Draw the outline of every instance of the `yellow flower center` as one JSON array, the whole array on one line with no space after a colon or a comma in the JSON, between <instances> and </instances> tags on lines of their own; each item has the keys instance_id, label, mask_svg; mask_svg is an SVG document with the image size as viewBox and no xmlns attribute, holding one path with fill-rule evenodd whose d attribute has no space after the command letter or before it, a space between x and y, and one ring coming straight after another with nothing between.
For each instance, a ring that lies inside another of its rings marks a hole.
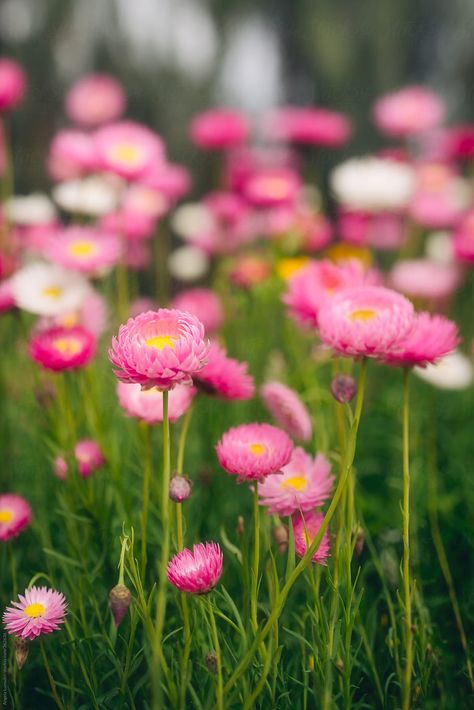
<instances>
[{"instance_id":1,"label":"yellow flower center","mask_svg":"<svg viewBox=\"0 0 474 710\"><path fill-rule=\"evenodd\" d=\"M137 146L129 143L122 143L114 146L111 151L112 158L126 164L133 165L139 162L142 152Z\"/></svg>"},{"instance_id":2,"label":"yellow flower center","mask_svg":"<svg viewBox=\"0 0 474 710\"><path fill-rule=\"evenodd\" d=\"M71 328L79 324L79 317L77 313L71 313L61 317L61 324L66 328Z\"/></svg>"},{"instance_id":3,"label":"yellow flower center","mask_svg":"<svg viewBox=\"0 0 474 710\"><path fill-rule=\"evenodd\" d=\"M292 488L298 491L302 491L306 489L308 484L306 478L302 476L295 476L285 480L280 486L281 490L282 489Z\"/></svg>"},{"instance_id":4,"label":"yellow flower center","mask_svg":"<svg viewBox=\"0 0 474 710\"><path fill-rule=\"evenodd\" d=\"M77 354L81 349L81 345L79 341L75 339L71 338L57 338L54 342L54 348L64 355L68 356L72 356Z\"/></svg>"},{"instance_id":5,"label":"yellow flower center","mask_svg":"<svg viewBox=\"0 0 474 710\"><path fill-rule=\"evenodd\" d=\"M287 181L282 178L267 178L263 183L263 190L265 194L274 199L282 199L287 195L288 191L288 185Z\"/></svg>"},{"instance_id":6,"label":"yellow flower center","mask_svg":"<svg viewBox=\"0 0 474 710\"><path fill-rule=\"evenodd\" d=\"M145 342L148 347L153 348L160 350L167 346L174 349L174 342L176 338L169 336L155 336L146 340Z\"/></svg>"},{"instance_id":7,"label":"yellow flower center","mask_svg":"<svg viewBox=\"0 0 474 710\"><path fill-rule=\"evenodd\" d=\"M264 454L266 451L266 446L260 443L253 443L249 445L249 447L250 451L256 456L260 456Z\"/></svg>"},{"instance_id":8,"label":"yellow flower center","mask_svg":"<svg viewBox=\"0 0 474 710\"><path fill-rule=\"evenodd\" d=\"M75 256L79 257L88 256L94 253L97 247L92 243L83 239L82 241L78 241L74 243L70 246L70 253Z\"/></svg>"},{"instance_id":9,"label":"yellow flower center","mask_svg":"<svg viewBox=\"0 0 474 710\"><path fill-rule=\"evenodd\" d=\"M42 290L42 293L41 291L42 296L54 299L58 299L62 294L62 290L60 287L56 286L50 286L52 287L47 287Z\"/></svg>"},{"instance_id":10,"label":"yellow flower center","mask_svg":"<svg viewBox=\"0 0 474 710\"><path fill-rule=\"evenodd\" d=\"M349 318L354 321L359 321L366 322L371 320L377 315L377 311L370 309L358 309L349 314Z\"/></svg>"},{"instance_id":11,"label":"yellow flower center","mask_svg":"<svg viewBox=\"0 0 474 710\"><path fill-rule=\"evenodd\" d=\"M336 263L344 262L351 259L356 259L362 263L366 268L370 267L373 261L372 255L370 249L344 243L337 243L326 250L325 254L330 260Z\"/></svg>"},{"instance_id":12,"label":"yellow flower center","mask_svg":"<svg viewBox=\"0 0 474 710\"><path fill-rule=\"evenodd\" d=\"M46 609L44 605L40 603L34 603L25 607L24 612L26 615L33 619L43 615Z\"/></svg>"},{"instance_id":13,"label":"yellow flower center","mask_svg":"<svg viewBox=\"0 0 474 710\"><path fill-rule=\"evenodd\" d=\"M278 261L276 267L276 273L281 279L286 280L306 265L309 260L309 257L302 256L304 257L283 258Z\"/></svg>"},{"instance_id":14,"label":"yellow flower center","mask_svg":"<svg viewBox=\"0 0 474 710\"><path fill-rule=\"evenodd\" d=\"M11 522L13 518L13 514L12 511L8 510L0 510L0 523L7 523Z\"/></svg>"}]
</instances>

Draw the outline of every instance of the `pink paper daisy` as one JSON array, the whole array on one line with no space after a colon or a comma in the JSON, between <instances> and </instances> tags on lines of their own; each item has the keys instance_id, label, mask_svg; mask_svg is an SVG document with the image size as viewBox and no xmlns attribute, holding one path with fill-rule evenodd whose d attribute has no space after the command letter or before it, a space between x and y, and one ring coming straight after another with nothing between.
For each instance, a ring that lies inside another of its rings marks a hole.
<instances>
[{"instance_id":1,"label":"pink paper daisy","mask_svg":"<svg viewBox=\"0 0 474 710\"><path fill-rule=\"evenodd\" d=\"M215 292L210 289L204 288L193 288L180 293L172 300L172 306L177 309L188 312L196 316L202 322L207 333L215 332L222 324L224 317L223 307L220 298Z\"/></svg>"},{"instance_id":2,"label":"pink paper daisy","mask_svg":"<svg viewBox=\"0 0 474 710\"><path fill-rule=\"evenodd\" d=\"M203 150L223 150L234 147L243 143L247 140L249 133L249 126L246 117L236 111L229 109L214 109L199 114L193 119L190 125L189 134L192 143Z\"/></svg>"},{"instance_id":3,"label":"pink paper daisy","mask_svg":"<svg viewBox=\"0 0 474 710\"><path fill-rule=\"evenodd\" d=\"M131 121L124 121L105 126L97 130L94 136L94 143L99 161L103 169L109 171L129 180L135 179L144 173L147 168L155 162L159 162L163 159L164 153L163 143L159 136L145 126Z\"/></svg>"},{"instance_id":4,"label":"pink paper daisy","mask_svg":"<svg viewBox=\"0 0 474 710\"><path fill-rule=\"evenodd\" d=\"M93 227L83 226L72 226L66 228L50 237L45 245L44 256L51 261L71 270L78 271L91 275L98 275L111 268L119 261L122 249L119 238L113 234L101 232Z\"/></svg>"},{"instance_id":5,"label":"pink paper daisy","mask_svg":"<svg viewBox=\"0 0 474 710\"><path fill-rule=\"evenodd\" d=\"M293 517L293 526L295 545L295 551L298 556L303 557L316 536L321 526L324 516L320 511L315 513L305 513L303 517L300 513L296 513ZM312 562L325 565L329 555L330 547L328 531L326 531L318 548L312 556Z\"/></svg>"},{"instance_id":6,"label":"pink paper daisy","mask_svg":"<svg viewBox=\"0 0 474 710\"><path fill-rule=\"evenodd\" d=\"M419 366L424 367L429 364L433 364L455 350L460 341L457 325L452 321L440 315L433 315L425 311L417 315L413 329L406 337L398 341L394 347L387 355L385 359L389 364L407 366Z\"/></svg>"},{"instance_id":7,"label":"pink paper daisy","mask_svg":"<svg viewBox=\"0 0 474 710\"><path fill-rule=\"evenodd\" d=\"M74 84L65 96L65 112L72 121L88 127L95 126L115 120L121 116L125 110L126 100L124 91L120 83L115 78L106 74L97 73L85 75Z\"/></svg>"},{"instance_id":8,"label":"pink paper daisy","mask_svg":"<svg viewBox=\"0 0 474 710\"><path fill-rule=\"evenodd\" d=\"M117 385L117 395L121 406L129 416L135 417L151 425L163 422L163 393L155 388L143 390L139 384L132 384L120 382ZM169 393L168 409L170 422L174 422L184 414L190 406L196 393L196 389L187 385L177 384Z\"/></svg>"},{"instance_id":9,"label":"pink paper daisy","mask_svg":"<svg viewBox=\"0 0 474 710\"><path fill-rule=\"evenodd\" d=\"M58 371L86 366L94 357L96 350L96 338L82 326L76 326L69 328L58 326L34 334L30 341L29 352L33 360L49 370Z\"/></svg>"},{"instance_id":10,"label":"pink paper daisy","mask_svg":"<svg viewBox=\"0 0 474 710\"><path fill-rule=\"evenodd\" d=\"M223 564L223 554L218 543L201 543L194 545L192 551L186 548L173 557L168 564L167 573L168 580L180 591L195 594L204 594L210 592L217 584L222 574Z\"/></svg>"},{"instance_id":11,"label":"pink paper daisy","mask_svg":"<svg viewBox=\"0 0 474 710\"><path fill-rule=\"evenodd\" d=\"M217 456L220 464L228 473L238 476L240 480L259 480L282 469L290 460L293 449L293 444L285 432L266 423L250 423L229 429L222 437L216 447Z\"/></svg>"},{"instance_id":12,"label":"pink paper daisy","mask_svg":"<svg viewBox=\"0 0 474 710\"><path fill-rule=\"evenodd\" d=\"M89 134L76 130L67 129L58 132L54 137L51 143L47 161L48 171L52 179L56 181L61 181L76 178L94 170L97 166L97 156L95 146L91 136Z\"/></svg>"},{"instance_id":13,"label":"pink paper daisy","mask_svg":"<svg viewBox=\"0 0 474 710\"><path fill-rule=\"evenodd\" d=\"M297 447L293 451L290 461L277 473L267 476L259 485L260 505L267 507L269 514L278 514L284 516L291 515L297 511L308 512L321 505L330 496L333 485L334 476L330 475L331 464L322 454L318 454L314 459L301 447Z\"/></svg>"},{"instance_id":14,"label":"pink paper daisy","mask_svg":"<svg viewBox=\"0 0 474 710\"><path fill-rule=\"evenodd\" d=\"M389 280L392 287L401 292L410 298L424 299L428 301L438 301L443 300L454 293L460 282L459 266L455 264L445 264L429 259L424 259L403 260L396 262L389 275Z\"/></svg>"},{"instance_id":15,"label":"pink paper daisy","mask_svg":"<svg viewBox=\"0 0 474 710\"><path fill-rule=\"evenodd\" d=\"M414 324L415 316L413 306L407 299L394 291L381 287L368 287L350 288L335 294L331 299L326 300L319 313L318 320L320 335L325 344L335 349L338 353L349 356L383 357L394 348L397 342L409 334Z\"/></svg>"},{"instance_id":16,"label":"pink paper daisy","mask_svg":"<svg viewBox=\"0 0 474 710\"><path fill-rule=\"evenodd\" d=\"M337 148L347 142L352 131L351 124L348 118L342 114L320 108L310 107L285 106L277 109L265 117L264 124L265 135L272 140L277 140L304 145L316 145Z\"/></svg>"},{"instance_id":17,"label":"pink paper daisy","mask_svg":"<svg viewBox=\"0 0 474 710\"><path fill-rule=\"evenodd\" d=\"M373 109L374 122L380 130L388 136L401 138L418 135L438 125L444 117L445 107L441 99L433 92L422 86L410 86L386 95L377 100Z\"/></svg>"},{"instance_id":18,"label":"pink paper daisy","mask_svg":"<svg viewBox=\"0 0 474 710\"><path fill-rule=\"evenodd\" d=\"M207 357L208 363L193 378L195 385L207 394L231 400L244 400L252 398L254 394L254 379L247 373L248 366L246 362L241 362L228 356L225 349L213 341L210 346Z\"/></svg>"},{"instance_id":19,"label":"pink paper daisy","mask_svg":"<svg viewBox=\"0 0 474 710\"><path fill-rule=\"evenodd\" d=\"M7 608L3 615L3 621L6 628L9 633L24 639L33 640L41 634L45 634L57 630L64 621L67 610L67 603L63 594L51 589L34 586L25 590L24 595L18 595L19 602L12 601L12 606Z\"/></svg>"},{"instance_id":20,"label":"pink paper daisy","mask_svg":"<svg viewBox=\"0 0 474 710\"><path fill-rule=\"evenodd\" d=\"M193 375L201 370L206 362L208 343L204 337L204 326L194 315L173 309L160 309L156 311L148 311L128 320L126 324L120 326L118 336L113 338L109 354L109 358L115 367L115 374L121 382L136 383L145 388L155 387L164 390L173 388L177 383L191 384Z\"/></svg>"},{"instance_id":21,"label":"pink paper daisy","mask_svg":"<svg viewBox=\"0 0 474 710\"><path fill-rule=\"evenodd\" d=\"M307 409L295 391L283 384L275 381L264 384L260 389L260 394L265 406L278 425L282 427L289 434L293 437L302 441L307 441L311 438L312 432L312 425L310 416Z\"/></svg>"},{"instance_id":22,"label":"pink paper daisy","mask_svg":"<svg viewBox=\"0 0 474 710\"><path fill-rule=\"evenodd\" d=\"M140 179L141 183L159 192L167 198L174 201L180 199L190 191L192 183L190 172L183 166L166 162L160 162L149 167Z\"/></svg>"},{"instance_id":23,"label":"pink paper daisy","mask_svg":"<svg viewBox=\"0 0 474 710\"><path fill-rule=\"evenodd\" d=\"M27 82L25 73L19 64L8 58L0 58L0 111L4 111L13 110L22 102L26 89Z\"/></svg>"},{"instance_id":24,"label":"pink paper daisy","mask_svg":"<svg viewBox=\"0 0 474 710\"><path fill-rule=\"evenodd\" d=\"M2 494L0 497L0 541L6 541L20 534L29 524L31 520L32 514L31 508L25 499L15 494Z\"/></svg>"}]
</instances>

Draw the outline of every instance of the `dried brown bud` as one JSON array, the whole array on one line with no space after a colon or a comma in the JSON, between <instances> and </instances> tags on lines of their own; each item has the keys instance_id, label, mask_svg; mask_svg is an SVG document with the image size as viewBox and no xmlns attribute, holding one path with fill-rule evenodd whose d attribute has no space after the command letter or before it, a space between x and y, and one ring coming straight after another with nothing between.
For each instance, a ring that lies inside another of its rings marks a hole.
<instances>
[{"instance_id":1,"label":"dried brown bud","mask_svg":"<svg viewBox=\"0 0 474 710\"><path fill-rule=\"evenodd\" d=\"M210 651L206 656L205 661L207 667L209 671L209 672L214 674L217 673L218 667L217 656L215 652L214 651Z\"/></svg>"},{"instance_id":2,"label":"dried brown bud","mask_svg":"<svg viewBox=\"0 0 474 710\"><path fill-rule=\"evenodd\" d=\"M119 584L114 586L109 593L109 604L114 620L116 627L118 627L123 619L129 607L132 600L132 595L129 589L125 585Z\"/></svg>"},{"instance_id":3,"label":"dried brown bud","mask_svg":"<svg viewBox=\"0 0 474 710\"><path fill-rule=\"evenodd\" d=\"M354 550L357 557L361 556L364 547L365 541L365 536L363 528L359 526L356 531L355 544Z\"/></svg>"},{"instance_id":4,"label":"dried brown bud","mask_svg":"<svg viewBox=\"0 0 474 710\"><path fill-rule=\"evenodd\" d=\"M331 392L336 401L342 404L351 402L357 392L357 384L354 378L349 375L340 374L333 378L330 386Z\"/></svg>"},{"instance_id":5,"label":"dried brown bud","mask_svg":"<svg viewBox=\"0 0 474 710\"><path fill-rule=\"evenodd\" d=\"M169 492L169 496L171 500L177 503L180 503L189 498L192 491L192 481L185 476L177 474L174 474L170 481Z\"/></svg>"},{"instance_id":6,"label":"dried brown bud","mask_svg":"<svg viewBox=\"0 0 474 710\"><path fill-rule=\"evenodd\" d=\"M288 546L288 538L289 540L288 530L287 526L283 524L279 524L274 526L272 530L273 538L277 545L279 554L283 555L286 551Z\"/></svg>"},{"instance_id":7,"label":"dried brown bud","mask_svg":"<svg viewBox=\"0 0 474 710\"><path fill-rule=\"evenodd\" d=\"M237 519L237 524L236 529L237 535L241 536L244 534L245 530L244 520L243 516L239 515Z\"/></svg>"},{"instance_id":8,"label":"dried brown bud","mask_svg":"<svg viewBox=\"0 0 474 710\"><path fill-rule=\"evenodd\" d=\"M29 651L29 641L25 639L19 637L15 637L15 657L18 668L20 670L22 669L27 659Z\"/></svg>"}]
</instances>

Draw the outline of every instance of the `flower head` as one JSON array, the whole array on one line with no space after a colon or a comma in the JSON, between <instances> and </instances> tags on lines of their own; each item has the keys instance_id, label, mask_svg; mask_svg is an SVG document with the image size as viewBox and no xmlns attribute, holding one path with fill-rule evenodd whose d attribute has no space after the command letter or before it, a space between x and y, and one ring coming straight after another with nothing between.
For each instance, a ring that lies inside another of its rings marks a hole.
<instances>
[{"instance_id":1,"label":"flower head","mask_svg":"<svg viewBox=\"0 0 474 710\"><path fill-rule=\"evenodd\" d=\"M271 425L264 423L250 423L231 428L223 435L216 447L217 456L220 464L228 473L238 476L240 480L259 480L282 469L289 462L293 449L293 444L285 432Z\"/></svg>"},{"instance_id":2,"label":"flower head","mask_svg":"<svg viewBox=\"0 0 474 710\"><path fill-rule=\"evenodd\" d=\"M260 394L264 404L277 424L293 437L302 441L307 441L311 438L312 432L312 425L310 416L308 411L296 392L280 382L268 382L261 387Z\"/></svg>"},{"instance_id":3,"label":"flower head","mask_svg":"<svg viewBox=\"0 0 474 710\"><path fill-rule=\"evenodd\" d=\"M376 101L373 112L375 123L382 132L391 137L406 137L418 135L438 125L444 116L445 108L443 103L439 96L422 86L409 86L384 96Z\"/></svg>"},{"instance_id":4,"label":"flower head","mask_svg":"<svg viewBox=\"0 0 474 710\"><path fill-rule=\"evenodd\" d=\"M31 508L25 499L20 496L13 494L2 494L0 497L0 541L6 541L20 534L29 524L31 520L32 514Z\"/></svg>"},{"instance_id":5,"label":"flower head","mask_svg":"<svg viewBox=\"0 0 474 710\"><path fill-rule=\"evenodd\" d=\"M352 128L349 119L342 114L324 109L313 107L284 106L275 110L265 117L264 130L267 137L273 140L279 140L291 143L306 145L316 145L330 147L338 147L346 143L350 136Z\"/></svg>"},{"instance_id":6,"label":"flower head","mask_svg":"<svg viewBox=\"0 0 474 710\"><path fill-rule=\"evenodd\" d=\"M127 179L134 179L143 174L148 167L154 163L163 159L164 148L162 141L159 136L145 126L131 121L123 121L105 126L97 130L94 136L94 143L98 158L102 168Z\"/></svg>"},{"instance_id":7,"label":"flower head","mask_svg":"<svg viewBox=\"0 0 474 710\"><path fill-rule=\"evenodd\" d=\"M301 182L297 173L291 169L285 168L263 168L249 176L244 185L244 195L251 204L257 207L269 207L294 203L301 188Z\"/></svg>"},{"instance_id":8,"label":"flower head","mask_svg":"<svg viewBox=\"0 0 474 710\"><path fill-rule=\"evenodd\" d=\"M117 187L109 177L96 175L92 175L79 179L73 179L62 181L53 188L52 192L54 200L64 211L75 214L83 214L93 216L100 216L113 211L117 205L119 197L119 191Z\"/></svg>"},{"instance_id":9,"label":"flower head","mask_svg":"<svg viewBox=\"0 0 474 710\"><path fill-rule=\"evenodd\" d=\"M95 126L115 120L121 116L125 110L126 100L122 86L115 78L106 74L97 73L84 76L75 83L66 94L65 103L65 110L70 119L77 123L88 127Z\"/></svg>"},{"instance_id":10,"label":"flower head","mask_svg":"<svg viewBox=\"0 0 474 710\"><path fill-rule=\"evenodd\" d=\"M16 108L22 101L26 90L27 82L25 74L20 65L11 59L4 57L0 59L0 111L7 111Z\"/></svg>"},{"instance_id":11,"label":"flower head","mask_svg":"<svg viewBox=\"0 0 474 710\"><path fill-rule=\"evenodd\" d=\"M156 388L143 390L139 384L134 384L118 382L117 387L117 393L120 404L128 415L152 425L163 421L163 392ZM197 390L193 386L177 384L169 393L168 408L169 420L173 422L180 418L189 408Z\"/></svg>"},{"instance_id":12,"label":"flower head","mask_svg":"<svg viewBox=\"0 0 474 710\"><path fill-rule=\"evenodd\" d=\"M193 375L203 368L206 362L208 344L204 337L204 326L194 315L173 309L160 309L156 311L148 311L128 320L126 324L120 326L118 336L113 338L109 354L109 358L115 367L114 372L120 381L140 384L143 388L157 387L163 390L173 388L177 383L191 384Z\"/></svg>"},{"instance_id":13,"label":"flower head","mask_svg":"<svg viewBox=\"0 0 474 710\"><path fill-rule=\"evenodd\" d=\"M56 372L86 366L94 357L96 350L96 338L81 325L70 328L59 326L40 331L33 335L29 344L29 352L32 359L46 369Z\"/></svg>"},{"instance_id":14,"label":"flower head","mask_svg":"<svg viewBox=\"0 0 474 710\"><path fill-rule=\"evenodd\" d=\"M245 116L237 112L229 109L214 109L199 114L192 120L189 131L191 141L198 147L205 150L224 150L241 144L245 142L249 134L249 127L248 122Z\"/></svg>"},{"instance_id":15,"label":"flower head","mask_svg":"<svg viewBox=\"0 0 474 710\"><path fill-rule=\"evenodd\" d=\"M174 556L168 564L167 573L168 580L180 591L195 594L204 594L210 592L216 585L221 577L223 566L223 555L218 543L209 543L201 543L194 545L192 551L186 548Z\"/></svg>"},{"instance_id":16,"label":"flower head","mask_svg":"<svg viewBox=\"0 0 474 710\"><path fill-rule=\"evenodd\" d=\"M24 639L34 639L40 635L52 632L58 629L63 622L67 611L67 603L63 594L51 589L34 586L25 590L24 595L18 595L19 601L12 601L12 606L8 607L3 615L3 622L8 632Z\"/></svg>"},{"instance_id":17,"label":"flower head","mask_svg":"<svg viewBox=\"0 0 474 710\"><path fill-rule=\"evenodd\" d=\"M421 367L438 362L442 358L455 350L459 342L458 326L452 321L440 315L433 315L424 311L417 315L414 326L407 336L397 342L393 349L386 355L386 361L393 365L412 366L416 365Z\"/></svg>"},{"instance_id":18,"label":"flower head","mask_svg":"<svg viewBox=\"0 0 474 710\"><path fill-rule=\"evenodd\" d=\"M254 393L254 380L247 370L248 366L246 362L241 362L228 356L224 348L214 341L210 346L207 357L207 364L193 378L194 384L207 394L231 400L243 400L250 399Z\"/></svg>"},{"instance_id":19,"label":"flower head","mask_svg":"<svg viewBox=\"0 0 474 710\"><path fill-rule=\"evenodd\" d=\"M90 284L80 275L69 272L56 265L51 265L37 262L29 264L17 272L11 279L12 292L17 306L24 310L38 315L51 316L61 315L79 309L85 299L90 293Z\"/></svg>"},{"instance_id":20,"label":"flower head","mask_svg":"<svg viewBox=\"0 0 474 710\"><path fill-rule=\"evenodd\" d=\"M223 321L224 317L223 307L219 297L215 292L210 289L204 288L193 288L180 293L172 300L172 306L179 310L186 311L193 314L202 322L207 333L215 332L219 328Z\"/></svg>"},{"instance_id":21,"label":"flower head","mask_svg":"<svg viewBox=\"0 0 474 710\"><path fill-rule=\"evenodd\" d=\"M79 475L85 478L90 476L93 472L102 467L105 461L103 453L99 445L95 440L89 439L85 439L76 443L74 451L78 465Z\"/></svg>"},{"instance_id":22,"label":"flower head","mask_svg":"<svg viewBox=\"0 0 474 710\"><path fill-rule=\"evenodd\" d=\"M270 514L274 513L284 516L291 515L297 511L308 512L321 505L331 494L334 478L330 473L331 467L330 463L322 454L318 454L314 459L300 447L294 449L289 463L282 467L280 472L267 476L259 485L260 505L267 507Z\"/></svg>"},{"instance_id":23,"label":"flower head","mask_svg":"<svg viewBox=\"0 0 474 710\"><path fill-rule=\"evenodd\" d=\"M119 238L115 235L101 232L92 227L82 226L71 226L53 235L46 243L44 254L49 260L67 269L93 275L97 275L110 268L119 261L121 254L121 246Z\"/></svg>"},{"instance_id":24,"label":"flower head","mask_svg":"<svg viewBox=\"0 0 474 710\"><path fill-rule=\"evenodd\" d=\"M293 516L293 526L295 546L295 550L298 556L303 557L308 549L311 545L319 530L324 517L321 512L312 512L303 514L297 513ZM328 532L326 531L323 536L319 546L311 558L313 563L324 564L329 556L330 545Z\"/></svg>"}]
</instances>

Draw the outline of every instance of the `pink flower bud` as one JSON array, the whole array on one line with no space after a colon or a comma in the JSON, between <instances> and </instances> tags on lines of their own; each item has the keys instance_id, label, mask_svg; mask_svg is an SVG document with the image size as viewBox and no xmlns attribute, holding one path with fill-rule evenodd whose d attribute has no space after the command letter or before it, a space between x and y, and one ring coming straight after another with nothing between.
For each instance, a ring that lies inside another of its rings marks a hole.
<instances>
[{"instance_id":1,"label":"pink flower bud","mask_svg":"<svg viewBox=\"0 0 474 710\"><path fill-rule=\"evenodd\" d=\"M132 595L129 589L125 585L119 584L114 586L109 593L109 604L114 620L116 628L118 627L123 619L129 607L132 600Z\"/></svg>"},{"instance_id":2,"label":"pink flower bud","mask_svg":"<svg viewBox=\"0 0 474 710\"><path fill-rule=\"evenodd\" d=\"M189 498L192 491L192 482L186 477L182 475L176 474L171 477L169 491L169 496L171 500L177 503L180 503Z\"/></svg>"},{"instance_id":3,"label":"pink flower bud","mask_svg":"<svg viewBox=\"0 0 474 710\"><path fill-rule=\"evenodd\" d=\"M357 392L357 384L353 377L349 375L339 374L331 381L331 392L336 401L342 404L351 402Z\"/></svg>"}]
</instances>

